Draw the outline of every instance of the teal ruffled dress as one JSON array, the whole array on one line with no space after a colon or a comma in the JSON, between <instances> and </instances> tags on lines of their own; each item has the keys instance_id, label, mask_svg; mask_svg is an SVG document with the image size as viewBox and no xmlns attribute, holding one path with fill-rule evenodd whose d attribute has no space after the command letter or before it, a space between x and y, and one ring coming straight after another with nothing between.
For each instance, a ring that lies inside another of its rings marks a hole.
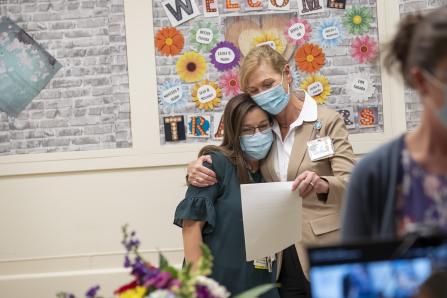
<instances>
[{"instance_id":1,"label":"teal ruffled dress","mask_svg":"<svg viewBox=\"0 0 447 298\"><path fill-rule=\"evenodd\" d=\"M186 193L185 199L180 202L175 212L174 224L182 228L182 221L186 219L206 222L202 232L203 241L211 250L213 257L213 271L210 277L226 287L232 296L259 285L276 283L276 262L274 262L272 272L261 269L255 269L253 262L246 261L240 190L240 184L235 166L221 153L211 153L213 163L204 165L215 171L219 183L202 189L190 185ZM265 298L280 298L276 288L261 296ZM262 177L259 172L252 176L254 182L261 182Z\"/></svg>"}]
</instances>

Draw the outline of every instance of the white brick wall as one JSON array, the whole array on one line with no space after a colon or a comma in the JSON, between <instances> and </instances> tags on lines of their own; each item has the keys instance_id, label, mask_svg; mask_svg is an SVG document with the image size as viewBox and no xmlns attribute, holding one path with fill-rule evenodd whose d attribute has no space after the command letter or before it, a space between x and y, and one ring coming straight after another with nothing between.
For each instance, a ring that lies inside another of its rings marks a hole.
<instances>
[{"instance_id":1,"label":"white brick wall","mask_svg":"<svg viewBox=\"0 0 447 298\"><path fill-rule=\"evenodd\" d=\"M373 64L360 64L351 57L350 48L350 43L353 36L345 30L343 40L340 46L331 47L324 49L327 61L325 66L321 69L320 73L328 78L332 91L326 102L327 107L335 109L354 107L354 113L357 118L356 108L359 104L353 102L346 88L349 73L365 72L370 74L376 90L372 97L362 104L371 105L377 105L379 110L379 126L370 128L357 128L350 130L350 133L379 132L383 131L382 102L382 86L380 74L380 66L377 59ZM190 50L189 37L191 26L201 20L217 23L220 30L220 41L224 40L224 32L223 19L227 16L232 16L223 12L219 18L204 18L200 16L177 27L185 37L185 47L181 53ZM161 66L157 68L157 80L160 85L168 78L176 77L175 63L179 57L167 57L160 55L156 50L156 63ZM306 19L312 25L313 31L311 42L318 44L317 32L322 20L330 18L339 19L344 16L345 10L329 9L322 13L299 17ZM376 0L351 0L347 2L349 7L353 4L369 7L373 13L374 19L367 35L377 39L378 35L376 13ZM171 25L159 1L153 1L154 29L154 35L160 28ZM209 61L209 53L202 53L207 61L207 73L206 78L212 80L218 80L220 74ZM186 116L187 114L200 113L209 115L213 112L203 112L196 108L189 95L188 105L181 114ZM165 143L162 117L166 116L160 107L160 126L161 144ZM230 98L224 97L221 105L216 108L215 112L222 112L226 103ZM297 1L291 1L291 12L297 13ZM208 139L190 139L182 142L204 142ZM300 82L308 76L300 71L299 76ZM224 1L219 1L220 11L224 11L223 5ZM293 55L289 63L295 64ZM192 90L194 84L189 84L189 89ZM201 1L196 1L201 9ZM159 99L159 106L163 105Z\"/></svg>"},{"instance_id":2,"label":"white brick wall","mask_svg":"<svg viewBox=\"0 0 447 298\"><path fill-rule=\"evenodd\" d=\"M406 117L407 129L410 130L414 129L420 122L420 117L422 110L422 106L420 102L420 99L415 91L409 88L405 88L405 103ZM429 11L437 8L443 5L447 5L447 0L399 0L399 8L401 16L417 12L421 12L425 13Z\"/></svg>"},{"instance_id":3,"label":"white brick wall","mask_svg":"<svg viewBox=\"0 0 447 298\"><path fill-rule=\"evenodd\" d=\"M126 148L132 146L128 84L126 48L123 0L0 0L0 15L6 15L18 24L63 65L53 79L20 115L14 118L0 112L0 155L4 155L67 151L92 150L114 148Z\"/></svg>"}]
</instances>

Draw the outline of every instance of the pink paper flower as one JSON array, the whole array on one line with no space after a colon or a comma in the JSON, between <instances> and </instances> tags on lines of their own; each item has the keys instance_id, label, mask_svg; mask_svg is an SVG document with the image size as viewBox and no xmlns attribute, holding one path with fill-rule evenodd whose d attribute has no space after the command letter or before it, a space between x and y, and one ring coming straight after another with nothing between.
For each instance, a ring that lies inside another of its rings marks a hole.
<instances>
[{"instance_id":1,"label":"pink paper flower","mask_svg":"<svg viewBox=\"0 0 447 298\"><path fill-rule=\"evenodd\" d=\"M224 72L220 77L219 80L219 84L222 89L223 89L225 96L232 96L230 97L237 95L241 92L239 82L239 78L238 73L234 70Z\"/></svg>"},{"instance_id":2,"label":"pink paper flower","mask_svg":"<svg viewBox=\"0 0 447 298\"><path fill-rule=\"evenodd\" d=\"M368 36L359 36L361 37L357 37L352 41L351 46L352 56L353 58L361 63L366 63L372 61L377 55L378 51L377 44L373 39Z\"/></svg>"},{"instance_id":3,"label":"pink paper flower","mask_svg":"<svg viewBox=\"0 0 447 298\"><path fill-rule=\"evenodd\" d=\"M310 24L309 24L307 20L298 18L294 18L289 21L287 25L284 29L284 34L290 43L294 44L295 45L300 45L305 43L309 41L311 37L312 28Z\"/></svg>"}]
</instances>

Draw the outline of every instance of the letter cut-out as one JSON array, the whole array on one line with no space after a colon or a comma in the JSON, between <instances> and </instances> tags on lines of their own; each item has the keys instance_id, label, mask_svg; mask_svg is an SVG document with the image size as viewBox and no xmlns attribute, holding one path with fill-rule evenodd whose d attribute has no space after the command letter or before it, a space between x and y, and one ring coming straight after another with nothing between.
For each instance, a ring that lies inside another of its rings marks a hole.
<instances>
[{"instance_id":1,"label":"letter cut-out","mask_svg":"<svg viewBox=\"0 0 447 298\"><path fill-rule=\"evenodd\" d=\"M209 17L215 17L219 16L218 6L217 2L219 1L217 0L202 0L202 4L204 17L208 18Z\"/></svg>"},{"instance_id":2,"label":"letter cut-out","mask_svg":"<svg viewBox=\"0 0 447 298\"><path fill-rule=\"evenodd\" d=\"M200 11L195 0L166 0L161 3L167 15L171 25L175 27L196 17L200 15Z\"/></svg>"},{"instance_id":3,"label":"letter cut-out","mask_svg":"<svg viewBox=\"0 0 447 298\"><path fill-rule=\"evenodd\" d=\"M249 10L262 10L263 8L263 1L261 0L247 0L246 3L246 9Z\"/></svg>"},{"instance_id":4,"label":"letter cut-out","mask_svg":"<svg viewBox=\"0 0 447 298\"><path fill-rule=\"evenodd\" d=\"M213 138L216 140L222 140L224 135L224 128L223 117L223 113L214 113L213 116Z\"/></svg>"},{"instance_id":5,"label":"letter cut-out","mask_svg":"<svg viewBox=\"0 0 447 298\"><path fill-rule=\"evenodd\" d=\"M319 13L324 11L324 7L323 0L298 0L298 2L299 14L304 15L310 14Z\"/></svg>"},{"instance_id":6,"label":"letter cut-out","mask_svg":"<svg viewBox=\"0 0 447 298\"><path fill-rule=\"evenodd\" d=\"M183 140L187 140L186 139L184 117L185 116L172 116L168 117L164 117L163 120L164 124L165 140L167 142L174 142Z\"/></svg>"},{"instance_id":7,"label":"letter cut-out","mask_svg":"<svg viewBox=\"0 0 447 298\"><path fill-rule=\"evenodd\" d=\"M197 138L209 138L210 136L210 119L211 117L207 115L188 115L188 134L187 132L188 137Z\"/></svg>"},{"instance_id":8,"label":"letter cut-out","mask_svg":"<svg viewBox=\"0 0 447 298\"><path fill-rule=\"evenodd\" d=\"M290 4L291 0L268 0L268 6L269 10L278 10L289 11L290 9Z\"/></svg>"}]
</instances>

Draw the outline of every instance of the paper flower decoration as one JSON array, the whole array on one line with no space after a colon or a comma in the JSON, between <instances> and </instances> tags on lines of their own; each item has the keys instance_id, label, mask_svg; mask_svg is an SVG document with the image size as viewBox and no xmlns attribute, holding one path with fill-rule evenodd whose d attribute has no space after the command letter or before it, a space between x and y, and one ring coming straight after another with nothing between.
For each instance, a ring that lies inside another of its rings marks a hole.
<instances>
[{"instance_id":1,"label":"paper flower decoration","mask_svg":"<svg viewBox=\"0 0 447 298\"><path fill-rule=\"evenodd\" d=\"M328 80L325 76L317 75L310 75L301 83L300 88L307 91L308 94L313 97L318 104L324 104L327 98L331 93L331 87Z\"/></svg>"},{"instance_id":2,"label":"paper flower decoration","mask_svg":"<svg viewBox=\"0 0 447 298\"><path fill-rule=\"evenodd\" d=\"M206 71L206 63L205 58L201 55L195 52L189 51L191 52L185 52L177 61L176 66L176 70L179 76L183 81L188 82L195 82L201 80Z\"/></svg>"},{"instance_id":3,"label":"paper flower decoration","mask_svg":"<svg viewBox=\"0 0 447 298\"><path fill-rule=\"evenodd\" d=\"M167 27L160 29L157 33L155 37L155 44L158 51L163 55L167 56L171 56L176 55L180 53L184 46L184 38L181 32L176 29L177 28L171 27Z\"/></svg>"},{"instance_id":4,"label":"paper flower decoration","mask_svg":"<svg viewBox=\"0 0 447 298\"><path fill-rule=\"evenodd\" d=\"M165 114L172 114L181 112L184 107L186 106L187 102L187 95L189 94L188 90L189 90L188 86L183 84L178 80L166 80L159 88L159 92L158 97L160 100L162 109Z\"/></svg>"},{"instance_id":5,"label":"paper flower decoration","mask_svg":"<svg viewBox=\"0 0 447 298\"><path fill-rule=\"evenodd\" d=\"M318 38L319 44L321 44L324 48L327 47L335 46L339 45L342 40L342 27L339 21L334 19L330 19L326 20L323 20L318 30Z\"/></svg>"},{"instance_id":6,"label":"paper flower decoration","mask_svg":"<svg viewBox=\"0 0 447 298\"><path fill-rule=\"evenodd\" d=\"M280 36L281 32L280 31L276 29L271 29L273 30L268 30L262 31L252 39L252 48L262 45L268 45L272 47L274 49L281 54L283 54L285 50L285 45L282 41Z\"/></svg>"},{"instance_id":7,"label":"paper flower decoration","mask_svg":"<svg viewBox=\"0 0 447 298\"><path fill-rule=\"evenodd\" d=\"M361 63L365 63L370 61L374 59L377 55L378 51L377 44L373 39L368 36L364 36L360 37L357 37L352 41L351 48L352 57Z\"/></svg>"},{"instance_id":8,"label":"paper flower decoration","mask_svg":"<svg viewBox=\"0 0 447 298\"><path fill-rule=\"evenodd\" d=\"M206 110L212 110L221 102L222 92L217 83L209 80L205 80L195 84L192 93L193 101L199 109Z\"/></svg>"},{"instance_id":9,"label":"paper flower decoration","mask_svg":"<svg viewBox=\"0 0 447 298\"><path fill-rule=\"evenodd\" d=\"M367 32L370 28L370 24L373 20L372 13L368 8L356 6L353 7L347 10L343 21L344 26L348 29L351 34L361 35Z\"/></svg>"},{"instance_id":10,"label":"paper flower decoration","mask_svg":"<svg viewBox=\"0 0 447 298\"><path fill-rule=\"evenodd\" d=\"M325 55L322 49L317 45L310 43L306 43L297 50L295 56L295 60L297 65L300 70L309 73L313 73L319 71L325 63Z\"/></svg>"},{"instance_id":11,"label":"paper flower decoration","mask_svg":"<svg viewBox=\"0 0 447 298\"><path fill-rule=\"evenodd\" d=\"M211 51L210 55L210 59L211 63L215 66L217 70L222 71L228 70L238 65L240 58L240 52L238 48L232 43L227 41L223 41L218 43Z\"/></svg>"},{"instance_id":12,"label":"paper flower decoration","mask_svg":"<svg viewBox=\"0 0 447 298\"><path fill-rule=\"evenodd\" d=\"M290 64L290 72L292 77L292 81L291 88L295 90L299 88L300 80L300 75L297 69L295 64Z\"/></svg>"},{"instance_id":13,"label":"paper flower decoration","mask_svg":"<svg viewBox=\"0 0 447 298\"><path fill-rule=\"evenodd\" d=\"M205 52L209 52L214 45L215 45L219 37L218 30L215 23L207 22L201 21L203 22L199 22L193 26L190 32L189 39L190 44L191 48L197 51Z\"/></svg>"},{"instance_id":14,"label":"paper flower decoration","mask_svg":"<svg viewBox=\"0 0 447 298\"><path fill-rule=\"evenodd\" d=\"M375 89L372 79L369 73L365 72L360 72L358 73L353 73L349 75L346 85L346 89L349 93L352 100L358 102L366 102L369 98L373 96Z\"/></svg>"},{"instance_id":15,"label":"paper flower decoration","mask_svg":"<svg viewBox=\"0 0 447 298\"><path fill-rule=\"evenodd\" d=\"M295 45L300 45L309 41L311 37L312 28L310 24L305 19L293 18L288 23L284 30L284 34L289 42Z\"/></svg>"},{"instance_id":16,"label":"paper flower decoration","mask_svg":"<svg viewBox=\"0 0 447 298\"><path fill-rule=\"evenodd\" d=\"M237 95L241 92L239 82L239 77L238 72L234 71L236 70L231 70L224 73L220 76L219 83L220 87L223 89L225 96L231 97Z\"/></svg>"}]
</instances>

